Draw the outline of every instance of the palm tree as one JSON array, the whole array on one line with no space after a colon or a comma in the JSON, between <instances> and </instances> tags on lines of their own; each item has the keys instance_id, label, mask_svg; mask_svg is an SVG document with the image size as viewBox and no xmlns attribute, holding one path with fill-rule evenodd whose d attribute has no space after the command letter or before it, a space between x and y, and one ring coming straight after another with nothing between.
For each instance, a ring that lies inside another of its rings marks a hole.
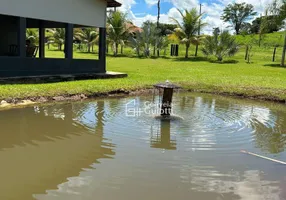
<instances>
[{"instance_id":1,"label":"palm tree","mask_svg":"<svg viewBox=\"0 0 286 200\"><path fill-rule=\"evenodd\" d=\"M198 14L197 10L194 8L189 11L188 10L184 10L184 14L181 10L178 9L182 19L182 23L180 23L177 19L173 18L170 18L177 24L178 28L175 29L175 33L178 38L180 42L186 45L186 49L185 58L188 58L189 49L191 44L197 44L198 42L198 36L197 34L200 28L204 27L207 24L200 22L203 14Z\"/></svg>"},{"instance_id":2,"label":"palm tree","mask_svg":"<svg viewBox=\"0 0 286 200\"><path fill-rule=\"evenodd\" d=\"M124 43L124 41L128 39L129 28L128 27L128 23L126 19L126 15L119 11L114 11L116 12L111 12L107 19L107 30L109 39L113 45L114 47L114 55L117 56L118 52L118 47L119 45Z\"/></svg>"},{"instance_id":3,"label":"palm tree","mask_svg":"<svg viewBox=\"0 0 286 200\"><path fill-rule=\"evenodd\" d=\"M140 57L140 51L142 47L143 46L145 45L141 43L143 42L142 36L142 33L140 31L136 31L135 35L131 36L130 35L129 42L131 46L132 47L133 47L136 52L137 56Z\"/></svg>"},{"instance_id":4,"label":"palm tree","mask_svg":"<svg viewBox=\"0 0 286 200\"><path fill-rule=\"evenodd\" d=\"M143 43L145 43L146 47L147 56L149 56L150 52L149 49L150 51L151 46L153 46L153 54L155 57L157 45L158 41L159 31L157 28L156 24L155 24L150 21L145 21L142 26L142 30L141 34L142 34Z\"/></svg>"},{"instance_id":5,"label":"palm tree","mask_svg":"<svg viewBox=\"0 0 286 200\"><path fill-rule=\"evenodd\" d=\"M157 34L157 28L155 24L150 21L147 21L143 23L141 35L142 36L141 39L142 40L141 43L143 44L144 48L144 53L146 57L150 56L150 52L151 46L152 44L154 48L154 56L157 44L156 46L157 40L156 42Z\"/></svg>"},{"instance_id":6,"label":"palm tree","mask_svg":"<svg viewBox=\"0 0 286 200\"><path fill-rule=\"evenodd\" d=\"M62 46L64 45L65 41L65 29L63 28L55 28L51 29L47 29L47 33L48 32L52 33L52 36L50 37L48 42L51 43L57 44L58 46L58 50L62 51Z\"/></svg>"},{"instance_id":7,"label":"palm tree","mask_svg":"<svg viewBox=\"0 0 286 200\"><path fill-rule=\"evenodd\" d=\"M37 29L27 28L26 31L26 39L31 41L32 44L35 44L39 42L39 35L37 31Z\"/></svg>"},{"instance_id":8,"label":"palm tree","mask_svg":"<svg viewBox=\"0 0 286 200\"><path fill-rule=\"evenodd\" d=\"M74 37L82 42L87 44L88 48L88 53L90 53L91 47L96 41L98 39L98 35L99 35L95 28L77 28L79 29L75 29L74 33Z\"/></svg>"},{"instance_id":9,"label":"palm tree","mask_svg":"<svg viewBox=\"0 0 286 200\"><path fill-rule=\"evenodd\" d=\"M164 50L164 56L166 56L166 51L168 47L170 42L169 41L167 37L165 36L166 37L161 36L163 37L158 37L157 46L157 55L160 56L160 50Z\"/></svg>"},{"instance_id":10,"label":"palm tree","mask_svg":"<svg viewBox=\"0 0 286 200\"><path fill-rule=\"evenodd\" d=\"M150 21L146 21L145 23L144 21L142 28L135 31L135 35L134 33L130 35L129 40L129 42L134 49L135 49L138 56L140 55L140 50L142 49L144 53L144 56L148 57L150 54L151 46L155 47L154 48L154 55L156 50L157 42L160 47L157 47L158 50L163 49L164 49L166 45L164 44L167 42L162 39L164 38L160 38L156 39L157 37L157 29L155 24ZM159 43L160 41L160 45Z\"/></svg>"},{"instance_id":11,"label":"palm tree","mask_svg":"<svg viewBox=\"0 0 286 200\"><path fill-rule=\"evenodd\" d=\"M229 31L224 31L220 34L219 35L220 32L218 28L217 27L214 31L213 36L207 36L204 42L204 46L202 50L203 53L207 56L214 55L217 59L217 60L221 62L225 56L231 56L235 55L238 51L238 45L235 41L235 37L231 36L228 32Z\"/></svg>"}]
</instances>

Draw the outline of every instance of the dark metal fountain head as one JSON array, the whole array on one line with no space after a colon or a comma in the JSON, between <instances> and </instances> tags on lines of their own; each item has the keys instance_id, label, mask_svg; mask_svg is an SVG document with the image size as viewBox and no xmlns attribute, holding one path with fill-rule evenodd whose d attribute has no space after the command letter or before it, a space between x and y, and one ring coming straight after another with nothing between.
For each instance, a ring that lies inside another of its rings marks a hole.
<instances>
[{"instance_id":1,"label":"dark metal fountain head","mask_svg":"<svg viewBox=\"0 0 286 200\"><path fill-rule=\"evenodd\" d=\"M153 86L158 89L165 89L163 88L172 89L180 89L181 87L172 83L171 82L167 80L167 81L163 83L159 83L154 85Z\"/></svg>"},{"instance_id":2,"label":"dark metal fountain head","mask_svg":"<svg viewBox=\"0 0 286 200\"><path fill-rule=\"evenodd\" d=\"M173 90L176 89L180 89L181 87L177 85L173 84L167 80L165 83L159 83L154 85L155 88L159 89L163 89L163 96L161 104L161 116L170 116L172 112L172 108L171 103L172 105Z\"/></svg>"}]
</instances>

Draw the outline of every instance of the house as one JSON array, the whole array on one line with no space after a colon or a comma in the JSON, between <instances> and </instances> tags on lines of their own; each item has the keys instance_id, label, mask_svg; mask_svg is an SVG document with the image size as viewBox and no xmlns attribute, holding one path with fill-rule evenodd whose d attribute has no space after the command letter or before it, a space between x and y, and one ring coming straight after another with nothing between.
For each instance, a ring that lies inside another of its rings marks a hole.
<instances>
[{"instance_id":1,"label":"house","mask_svg":"<svg viewBox=\"0 0 286 200\"><path fill-rule=\"evenodd\" d=\"M48 75L72 75L106 73L106 12L108 7L118 7L122 5L114 0L24 0L0 0L0 23L2 27L0 33L0 78L15 77L26 77ZM99 55L97 60L73 59L73 29L77 27L95 27L99 28ZM61 59L59 58L45 58L45 28L65 28L65 57ZM39 28L39 56L36 57L27 55L26 32L27 28Z\"/></svg>"}]
</instances>

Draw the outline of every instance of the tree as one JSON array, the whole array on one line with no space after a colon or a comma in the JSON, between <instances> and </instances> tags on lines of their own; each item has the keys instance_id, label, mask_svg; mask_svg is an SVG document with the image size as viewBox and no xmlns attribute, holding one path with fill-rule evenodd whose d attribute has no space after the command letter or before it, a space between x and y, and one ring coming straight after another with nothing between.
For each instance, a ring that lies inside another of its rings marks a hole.
<instances>
[{"instance_id":1,"label":"tree","mask_svg":"<svg viewBox=\"0 0 286 200\"><path fill-rule=\"evenodd\" d=\"M251 34L251 24L246 22L242 24L240 32L241 35L247 35Z\"/></svg>"},{"instance_id":2,"label":"tree","mask_svg":"<svg viewBox=\"0 0 286 200\"><path fill-rule=\"evenodd\" d=\"M147 21L143 23L141 35L141 43L144 44L144 53L146 57L149 56L150 56L150 51L152 45L154 48L154 56L156 52L157 40L157 36L158 30L155 24L150 21Z\"/></svg>"},{"instance_id":3,"label":"tree","mask_svg":"<svg viewBox=\"0 0 286 200\"><path fill-rule=\"evenodd\" d=\"M170 34L174 33L174 32L177 27L177 25L173 24L166 24L160 23L159 28L160 26L160 36L166 36Z\"/></svg>"},{"instance_id":4,"label":"tree","mask_svg":"<svg viewBox=\"0 0 286 200\"><path fill-rule=\"evenodd\" d=\"M98 35L99 35L95 28L77 28L79 29L75 29L74 33L74 37L82 42L87 44L88 49L88 53L90 53L91 47L96 41L98 39Z\"/></svg>"},{"instance_id":5,"label":"tree","mask_svg":"<svg viewBox=\"0 0 286 200\"><path fill-rule=\"evenodd\" d=\"M132 33L135 27L132 23L127 21L126 16L125 14L119 11L114 11L116 12L111 12L107 19L107 29L109 40L113 44L114 48L114 55L117 56L118 52L118 46L124 44L124 41L128 40L129 34Z\"/></svg>"},{"instance_id":6,"label":"tree","mask_svg":"<svg viewBox=\"0 0 286 200\"><path fill-rule=\"evenodd\" d=\"M189 49L191 44L197 44L199 39L198 35L197 34L200 27L203 27L207 24L200 22L202 15L203 14L198 14L197 10L194 8L189 11L185 9L184 13L180 10L178 10L180 14L182 19L182 23L180 23L177 19L173 18L171 18L177 25L178 28L175 29L175 33L178 38L180 42L186 45L186 49L185 58L188 58Z\"/></svg>"},{"instance_id":7,"label":"tree","mask_svg":"<svg viewBox=\"0 0 286 200\"><path fill-rule=\"evenodd\" d=\"M29 39L31 43L34 44L38 44L39 40L39 32L38 34L37 29L29 28L27 28L26 31L26 38L28 41Z\"/></svg>"},{"instance_id":8,"label":"tree","mask_svg":"<svg viewBox=\"0 0 286 200\"><path fill-rule=\"evenodd\" d=\"M204 45L202 51L206 56L214 55L217 59L217 60L221 62L225 56L231 56L235 55L238 51L239 50L238 45L235 40L235 37L231 36L228 31L223 31L220 35L220 31L217 27L213 32L213 36L207 36L204 42Z\"/></svg>"},{"instance_id":9,"label":"tree","mask_svg":"<svg viewBox=\"0 0 286 200\"><path fill-rule=\"evenodd\" d=\"M158 52L158 56L161 56L159 55L161 50L164 50L164 56L166 56L166 51L170 43L167 37L165 37L167 36L163 37L162 36L158 38L157 48Z\"/></svg>"},{"instance_id":10,"label":"tree","mask_svg":"<svg viewBox=\"0 0 286 200\"><path fill-rule=\"evenodd\" d=\"M274 0L272 4L269 6L268 10L274 18L274 22L279 23L283 23L283 22L286 18L286 0ZM282 66L284 67L285 66L285 62L286 44L286 29L284 32L284 42L282 54L281 65Z\"/></svg>"},{"instance_id":11,"label":"tree","mask_svg":"<svg viewBox=\"0 0 286 200\"><path fill-rule=\"evenodd\" d=\"M56 28L52 29L47 29L47 33L48 32L52 33L52 36L50 37L48 42L51 43L57 44L58 46L58 50L62 51L62 46L64 45L65 41L65 29L63 28Z\"/></svg>"},{"instance_id":12,"label":"tree","mask_svg":"<svg viewBox=\"0 0 286 200\"><path fill-rule=\"evenodd\" d=\"M278 23L274 21L275 16L271 15L269 16L265 16L259 17L252 21L252 26L251 24L250 32L254 34L258 34L260 30L261 24L263 24L263 22L267 22L268 24L266 25L268 25L267 29L265 33L271 33L279 31L282 27L283 26L283 22L281 21Z\"/></svg>"},{"instance_id":13,"label":"tree","mask_svg":"<svg viewBox=\"0 0 286 200\"><path fill-rule=\"evenodd\" d=\"M155 47L157 40L157 32L156 24L155 24L150 21L145 21L147 22L144 22L141 30L137 30L135 35L132 35L129 39L130 42L133 48L136 50L138 57L142 48L145 56L147 57L150 56L151 47L153 46L154 48L154 52L155 54L156 47Z\"/></svg>"},{"instance_id":14,"label":"tree","mask_svg":"<svg viewBox=\"0 0 286 200\"><path fill-rule=\"evenodd\" d=\"M159 27L158 36L166 36L175 32L175 30L177 27L177 25L175 24L171 24L159 23ZM151 23L155 26L157 26L157 24L156 23L150 22Z\"/></svg>"},{"instance_id":15,"label":"tree","mask_svg":"<svg viewBox=\"0 0 286 200\"><path fill-rule=\"evenodd\" d=\"M140 57L140 51L142 47L143 46L144 46L141 32L140 31L136 31L135 35L131 36L130 36L129 40L130 44L134 49L135 50L138 57Z\"/></svg>"},{"instance_id":16,"label":"tree","mask_svg":"<svg viewBox=\"0 0 286 200\"><path fill-rule=\"evenodd\" d=\"M233 3L235 4L230 4L224 9L223 14L221 17L221 19L225 22L230 22L235 30L237 35L240 33L241 27L243 24L245 22L249 20L258 13L254 12L254 8L253 5L244 3Z\"/></svg>"}]
</instances>

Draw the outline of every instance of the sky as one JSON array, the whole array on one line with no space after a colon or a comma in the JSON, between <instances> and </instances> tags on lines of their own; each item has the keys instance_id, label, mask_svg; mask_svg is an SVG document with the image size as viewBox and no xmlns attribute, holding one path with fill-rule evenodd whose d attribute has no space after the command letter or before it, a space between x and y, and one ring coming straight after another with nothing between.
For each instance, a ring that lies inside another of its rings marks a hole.
<instances>
[{"instance_id":1,"label":"sky","mask_svg":"<svg viewBox=\"0 0 286 200\"><path fill-rule=\"evenodd\" d=\"M224 7L231 3L235 2L240 3L245 2L253 5L259 17L263 13L265 9L272 1L272 0L215 0L161 0L161 8L160 23L173 23L171 17L175 18L179 20L180 18L179 12L176 10L179 9L181 10L186 9L197 8L199 11L199 5L202 4L203 20L207 25L202 32L206 34L210 34L212 32L213 28L218 27L224 30L227 29L231 31L230 24L226 22L225 24L220 18ZM144 21L150 20L155 22L157 19L157 0L117 0L123 5L118 9L126 13L129 19L132 20L135 25L141 26Z\"/></svg>"}]
</instances>

